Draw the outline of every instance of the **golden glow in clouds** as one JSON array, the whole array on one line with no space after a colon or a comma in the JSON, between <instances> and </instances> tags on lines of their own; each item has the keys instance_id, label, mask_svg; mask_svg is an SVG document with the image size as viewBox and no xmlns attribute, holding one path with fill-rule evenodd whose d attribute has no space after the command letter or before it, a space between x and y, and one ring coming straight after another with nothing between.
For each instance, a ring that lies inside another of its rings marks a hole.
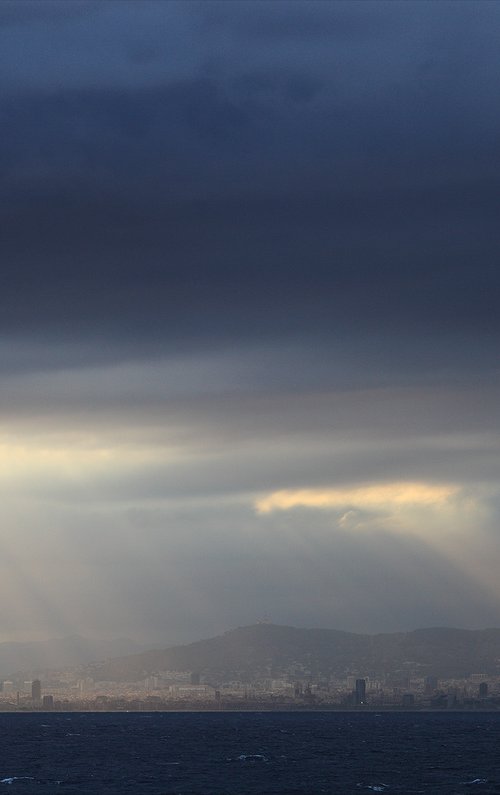
<instances>
[{"instance_id":1,"label":"golden glow in clouds","mask_svg":"<svg viewBox=\"0 0 500 795\"><path fill-rule=\"evenodd\" d=\"M351 506L368 510L392 509L402 507L429 507L442 505L459 491L456 486L448 485L435 485L422 482L394 482L390 483L343 488L309 489L291 489L276 491L257 501L256 506L257 512L263 514L278 510L288 510L301 507L319 509L340 508Z\"/></svg>"}]
</instances>

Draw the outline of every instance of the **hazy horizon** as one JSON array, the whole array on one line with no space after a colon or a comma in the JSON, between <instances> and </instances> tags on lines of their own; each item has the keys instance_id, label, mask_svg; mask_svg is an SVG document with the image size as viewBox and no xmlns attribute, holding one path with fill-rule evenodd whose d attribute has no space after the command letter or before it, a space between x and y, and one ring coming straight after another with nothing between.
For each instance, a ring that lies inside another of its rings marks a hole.
<instances>
[{"instance_id":1,"label":"hazy horizon","mask_svg":"<svg viewBox=\"0 0 500 795\"><path fill-rule=\"evenodd\" d=\"M178 642L174 640L164 642L159 638L139 638L120 636L91 636L75 635L14 638L6 641L1 640L0 644L17 644L22 645L36 643L42 644L46 643L75 640L85 640L91 642L102 643L129 642L136 645L139 653L143 650L154 649L159 650L177 646L188 645L202 641L210 640L239 630L260 625L285 628L294 630L329 631L357 635L366 635L370 636L398 634L409 634L417 632L444 630L471 632L484 632L492 630L500 631L500 627L494 626L475 627L453 626L419 626L384 632L355 632L345 627L319 626L314 625L306 626L279 624L269 620L259 620L249 624L233 626L227 628L216 634L210 634L204 633ZM131 650L127 654L136 654L135 650Z\"/></svg>"},{"instance_id":2,"label":"hazy horizon","mask_svg":"<svg viewBox=\"0 0 500 795\"><path fill-rule=\"evenodd\" d=\"M498 100L500 5L486 2L236 2L124 2L4 0L0 5L0 62L2 70L0 393L0 487L3 509L0 555L1 641L25 637L162 637L171 645L207 637L268 617L275 623L374 633L433 626L492 627L500 625L500 484L499 156L500 110Z\"/></svg>"}]
</instances>

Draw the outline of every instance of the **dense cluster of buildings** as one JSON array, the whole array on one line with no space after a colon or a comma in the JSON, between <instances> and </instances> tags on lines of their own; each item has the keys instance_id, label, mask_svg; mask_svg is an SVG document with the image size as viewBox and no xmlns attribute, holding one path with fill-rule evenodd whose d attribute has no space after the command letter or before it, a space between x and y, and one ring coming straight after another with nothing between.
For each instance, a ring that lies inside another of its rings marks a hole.
<instances>
[{"instance_id":1,"label":"dense cluster of buildings","mask_svg":"<svg viewBox=\"0 0 500 795\"><path fill-rule=\"evenodd\" d=\"M462 679L439 679L434 676L397 679L388 676L381 680L352 674L342 678L316 679L284 676L280 678L258 677L250 682L236 679L216 682L195 672L183 671L160 671L137 682L95 681L87 676L79 676L73 671L45 674L43 688L41 680L3 680L0 691L0 710L8 711L57 710L130 710L207 709L312 709L500 709L500 677L489 677L478 672Z\"/></svg>"}]
</instances>

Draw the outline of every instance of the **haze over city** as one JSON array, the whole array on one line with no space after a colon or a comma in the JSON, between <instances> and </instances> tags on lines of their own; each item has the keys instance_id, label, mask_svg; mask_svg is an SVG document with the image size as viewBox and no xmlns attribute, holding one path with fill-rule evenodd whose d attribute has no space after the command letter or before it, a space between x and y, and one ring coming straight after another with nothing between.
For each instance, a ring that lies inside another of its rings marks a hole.
<instances>
[{"instance_id":1,"label":"haze over city","mask_svg":"<svg viewBox=\"0 0 500 795\"><path fill-rule=\"evenodd\" d=\"M4 1L0 5L0 45L2 125L0 347L1 641L82 635L175 645L268 618L277 624L377 633L437 626L480 628L500 626L499 345L500 106L498 102L500 4L485 2L185 2Z\"/></svg>"}]
</instances>

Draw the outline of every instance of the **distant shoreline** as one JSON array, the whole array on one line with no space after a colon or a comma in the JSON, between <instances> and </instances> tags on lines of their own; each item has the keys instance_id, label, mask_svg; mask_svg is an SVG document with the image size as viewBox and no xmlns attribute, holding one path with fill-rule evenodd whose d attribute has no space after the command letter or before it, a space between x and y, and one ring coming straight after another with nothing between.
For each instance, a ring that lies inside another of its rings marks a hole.
<instances>
[{"instance_id":1,"label":"distant shoreline","mask_svg":"<svg viewBox=\"0 0 500 795\"><path fill-rule=\"evenodd\" d=\"M247 708L238 708L234 707L222 708L197 708L193 707L165 709L91 709L40 710L20 709L0 709L0 714L39 715L92 714L146 714L150 715L172 713L180 714L187 713L209 713L213 714L222 713L299 713L304 714L316 712L351 714L373 714L377 715L393 713L400 714L461 714L500 713L500 707L484 707L471 709L460 707L444 709L434 709L426 707L418 708L396 707L370 707L359 709L348 707L303 707L292 708L288 706L282 708L252 707Z\"/></svg>"}]
</instances>

